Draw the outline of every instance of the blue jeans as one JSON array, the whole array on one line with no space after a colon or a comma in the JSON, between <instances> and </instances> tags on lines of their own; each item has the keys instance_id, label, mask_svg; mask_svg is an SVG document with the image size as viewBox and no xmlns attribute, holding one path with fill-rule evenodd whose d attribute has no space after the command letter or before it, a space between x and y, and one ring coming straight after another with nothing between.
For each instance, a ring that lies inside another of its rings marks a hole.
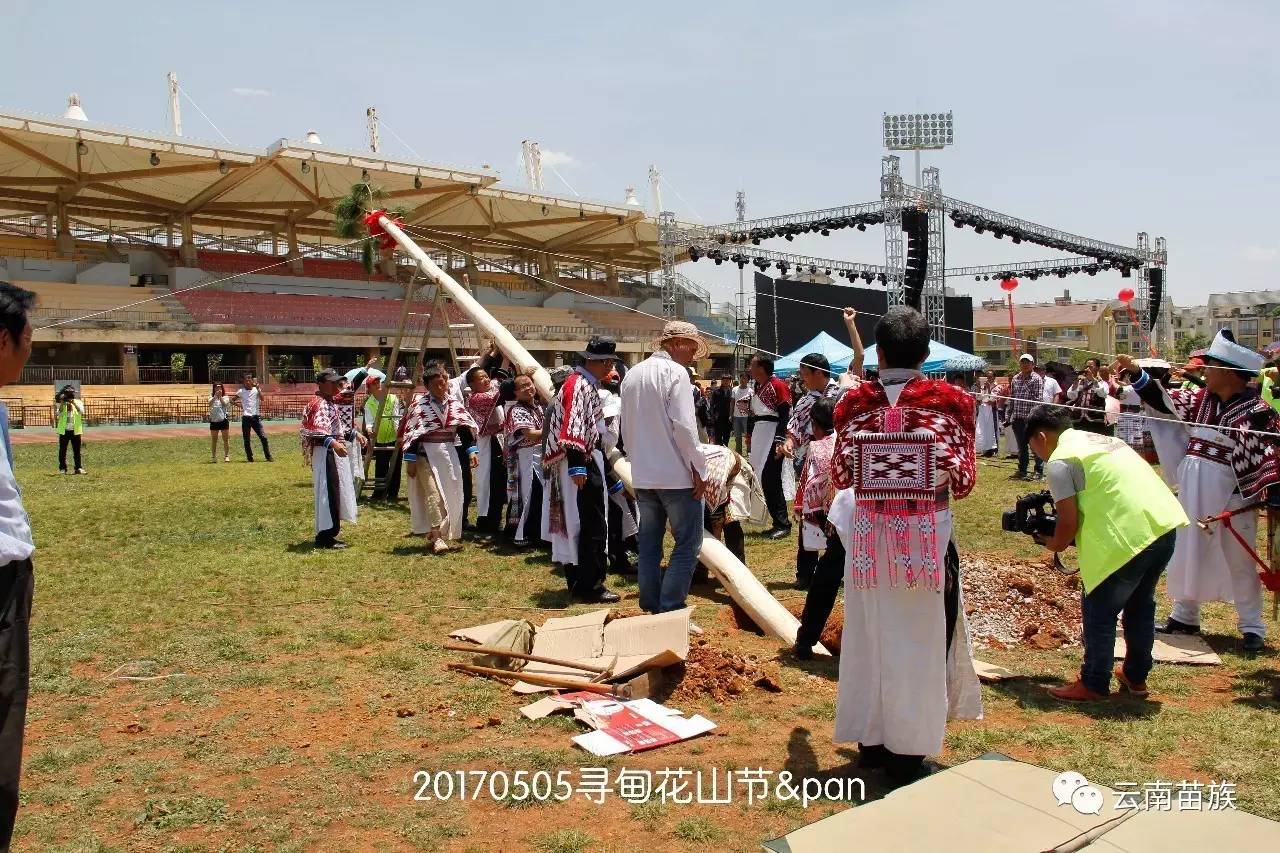
<instances>
[{"instance_id":1,"label":"blue jeans","mask_svg":"<svg viewBox=\"0 0 1280 853\"><path fill-rule=\"evenodd\" d=\"M703 501L692 497L692 488L678 489L636 489L636 496L639 507L638 558L638 579L641 609L651 613L666 612L684 608L703 535ZM665 573L661 569L664 537L669 520L675 542Z\"/></svg>"},{"instance_id":2,"label":"blue jeans","mask_svg":"<svg viewBox=\"0 0 1280 853\"><path fill-rule=\"evenodd\" d=\"M1127 679L1136 683L1144 682L1153 666L1152 651L1155 635L1155 589L1174 551L1175 533L1171 531L1160 537L1082 598L1084 660L1081 669L1081 680L1089 689L1102 694L1109 693L1113 666L1117 616L1123 614L1123 633L1127 649L1122 668Z\"/></svg>"}]
</instances>

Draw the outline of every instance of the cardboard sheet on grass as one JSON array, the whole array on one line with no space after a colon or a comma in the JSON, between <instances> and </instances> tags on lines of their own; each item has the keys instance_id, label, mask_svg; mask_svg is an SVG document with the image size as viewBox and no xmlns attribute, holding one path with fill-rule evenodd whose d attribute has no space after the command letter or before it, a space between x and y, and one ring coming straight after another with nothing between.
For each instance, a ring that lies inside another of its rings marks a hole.
<instances>
[{"instance_id":1,"label":"cardboard sheet on grass","mask_svg":"<svg viewBox=\"0 0 1280 853\"><path fill-rule=\"evenodd\" d=\"M612 666L613 672L606 680L613 681L627 680L644 672L680 663L688 657L689 608L661 614L620 618L606 624L609 609L602 609L574 616L549 618L533 631L531 648L518 649L535 655L599 666ZM486 645L493 636L506 636L512 632L508 621L458 630L450 636ZM553 675L589 681L590 677L582 671L557 665L529 661L519 671L531 674ZM513 687L514 692L528 694L548 691L552 688L519 681Z\"/></svg>"},{"instance_id":2,"label":"cardboard sheet on grass","mask_svg":"<svg viewBox=\"0 0 1280 853\"><path fill-rule=\"evenodd\" d=\"M1156 663L1165 663L1199 665L1221 665L1221 659L1200 635L1174 634L1157 634L1151 655ZM1127 648L1122 637L1117 637L1114 649L1114 658L1123 659Z\"/></svg>"},{"instance_id":3,"label":"cardboard sheet on grass","mask_svg":"<svg viewBox=\"0 0 1280 853\"><path fill-rule=\"evenodd\" d=\"M542 698L520 710L528 719L538 719L559 711L573 710L575 718L591 727L593 731L573 737L573 742L594 755L607 756L642 751L689 739L713 730L717 725L699 714L686 719L680 712L646 698L621 702L583 691Z\"/></svg>"},{"instance_id":4,"label":"cardboard sheet on grass","mask_svg":"<svg viewBox=\"0 0 1280 853\"><path fill-rule=\"evenodd\" d=\"M1050 786L1059 773L990 753L894 791L881 800L857 806L764 843L764 848L779 853L821 853L846 848L855 841L859 849L906 851L982 851L986 853L1028 853L1032 851L1083 850L1092 853L1168 853L1173 850L1280 850L1280 823L1234 810L1171 811L1115 810L1115 791L1092 782L1103 794L1102 810L1098 815L1078 813L1070 803L1059 806ZM939 819L920 819L931 814Z\"/></svg>"}]
</instances>

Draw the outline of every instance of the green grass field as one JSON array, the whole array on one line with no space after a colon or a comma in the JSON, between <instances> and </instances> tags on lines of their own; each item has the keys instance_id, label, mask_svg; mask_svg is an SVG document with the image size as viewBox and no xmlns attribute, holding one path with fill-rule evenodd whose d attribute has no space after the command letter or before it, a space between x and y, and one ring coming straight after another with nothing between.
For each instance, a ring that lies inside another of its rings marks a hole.
<instances>
[{"instance_id":1,"label":"green grass field","mask_svg":"<svg viewBox=\"0 0 1280 853\"><path fill-rule=\"evenodd\" d=\"M406 507L363 508L345 552L312 551L310 479L294 443L277 437L277 463L209 465L205 439L93 443L86 444L87 477L58 476L52 446L22 446L15 455L37 539L32 688L17 847L35 850L493 850L756 849L759 842L832 812L833 805L628 805L615 797L598 806L583 799L548 805L492 800L414 802L414 772L421 769L734 768L840 772L852 755L831 745L835 665L780 659L784 693L752 692L728 704L683 703L720 724L717 734L632 757L597 760L569 743L580 726L560 717L529 723L517 711L522 702L501 685L445 672L441 641L452 628L521 615L537 623L566 602L562 584L542 558L476 548L445 558L428 557L408 532ZM983 658L1025 672L1030 678L984 689L987 720L951 727L943 763L955 763L993 749L1102 782L1229 779L1237 784L1241 808L1280 819L1280 704L1267 698L1279 672L1272 652L1250 660L1234 652L1233 614L1220 604L1210 609L1207 627L1226 664L1212 669L1161 667L1151 676L1152 702L1125 700L1083 710L1048 700L1043 687L1075 674L1079 649L983 651ZM999 511L1029 484L1008 484L1004 468L985 467L975 496L959 505L957 526L962 552L1036 558L1029 541L999 531ZM711 641L766 659L777 656L778 643L730 628L723 593L691 599ZM801 595L789 590L794 546L752 538L748 544L751 566L784 599ZM152 681L107 680L126 663L126 674L176 676ZM623 581L624 606L635 606L635 586Z\"/></svg>"}]
</instances>

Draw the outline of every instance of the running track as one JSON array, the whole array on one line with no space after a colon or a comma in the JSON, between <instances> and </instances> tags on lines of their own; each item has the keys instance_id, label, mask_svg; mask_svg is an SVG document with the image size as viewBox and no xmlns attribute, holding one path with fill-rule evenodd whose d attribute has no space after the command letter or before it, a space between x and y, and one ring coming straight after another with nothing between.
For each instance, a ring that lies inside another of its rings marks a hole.
<instances>
[{"instance_id":1,"label":"running track","mask_svg":"<svg viewBox=\"0 0 1280 853\"><path fill-rule=\"evenodd\" d=\"M176 424L170 425L101 427L90 427L85 430L83 439L86 444L96 441L117 441L174 438L208 437L210 431L207 424ZM35 444L57 444L57 433L51 427L35 427L11 430L11 442L16 445ZM273 421L264 423L264 428L269 435L291 434L297 436L298 421ZM233 418L229 437L233 447L241 443L239 423ZM251 433L251 437L256 444L256 438Z\"/></svg>"}]
</instances>

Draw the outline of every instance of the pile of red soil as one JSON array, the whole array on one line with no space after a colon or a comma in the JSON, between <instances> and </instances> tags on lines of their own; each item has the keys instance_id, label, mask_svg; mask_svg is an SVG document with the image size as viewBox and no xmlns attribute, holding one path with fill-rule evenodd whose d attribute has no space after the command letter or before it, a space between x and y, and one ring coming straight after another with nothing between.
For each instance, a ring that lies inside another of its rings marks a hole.
<instances>
[{"instance_id":1,"label":"pile of red soil","mask_svg":"<svg viewBox=\"0 0 1280 853\"><path fill-rule=\"evenodd\" d=\"M697 638L691 642L689 653L684 664L671 668L670 676L679 682L669 697L672 701L699 699L709 697L721 703L740 696L754 687L780 693L781 685L777 668L717 647L705 638Z\"/></svg>"}]
</instances>

